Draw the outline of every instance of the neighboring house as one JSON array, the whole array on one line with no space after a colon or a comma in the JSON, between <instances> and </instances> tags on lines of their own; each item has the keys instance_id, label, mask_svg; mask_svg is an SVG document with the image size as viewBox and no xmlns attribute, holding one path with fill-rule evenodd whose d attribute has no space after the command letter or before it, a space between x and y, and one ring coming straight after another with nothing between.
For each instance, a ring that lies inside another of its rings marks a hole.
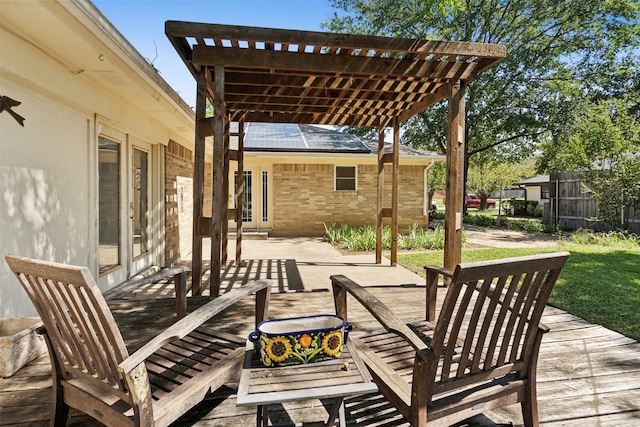
<instances>
[{"instance_id":1,"label":"neighboring house","mask_svg":"<svg viewBox=\"0 0 640 427\"><path fill-rule=\"evenodd\" d=\"M175 92L89 1L79 0L49 0L41 2L3 2L0 8L0 94L13 107L0 112L0 255L9 253L55 261L88 266L104 291L152 265L164 265L170 262L165 256L165 221L170 222L174 211L165 212L165 197L173 197L179 176L182 185L189 186L193 160L187 154L193 145L194 113ZM2 259L0 265L0 318L36 315L21 287Z\"/></svg>"},{"instance_id":2,"label":"neighboring house","mask_svg":"<svg viewBox=\"0 0 640 427\"><path fill-rule=\"evenodd\" d=\"M549 183L549 175L540 175L516 182L513 184L524 190L524 196L525 200L538 202L537 210L546 217L549 211L549 196L550 192Z\"/></svg>"},{"instance_id":3,"label":"neighboring house","mask_svg":"<svg viewBox=\"0 0 640 427\"><path fill-rule=\"evenodd\" d=\"M377 203L377 141L365 141L355 136L312 125L249 123L245 126L244 151L245 196L244 205L244 230L266 230L272 235L283 236L306 235L319 236L324 233L324 226L333 224L370 225L375 226ZM446 156L437 153L400 146L399 227L405 229L415 222L425 227L428 223L427 194L427 170L435 161L446 161ZM385 170L385 194L391 194L390 190L392 171L389 165ZM385 144L385 152L391 152L391 144ZM230 196L230 207L234 207L234 196ZM384 207L391 207L390 195ZM230 176L230 187L234 186L234 178ZM233 195L235 191L231 187L228 194ZM236 223L230 222L230 229Z\"/></svg>"}]
</instances>

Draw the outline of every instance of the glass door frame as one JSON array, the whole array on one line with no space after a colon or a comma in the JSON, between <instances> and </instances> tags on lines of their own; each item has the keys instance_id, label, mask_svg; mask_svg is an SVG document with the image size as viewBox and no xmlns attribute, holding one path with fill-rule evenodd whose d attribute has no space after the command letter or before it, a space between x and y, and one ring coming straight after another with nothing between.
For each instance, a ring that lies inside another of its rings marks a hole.
<instances>
[{"instance_id":1,"label":"glass door frame","mask_svg":"<svg viewBox=\"0 0 640 427\"><path fill-rule=\"evenodd\" d=\"M160 181L163 179L161 154L162 150L152 145L102 122L98 120L95 146L96 158L96 225L97 229L95 246L96 254L96 273L99 285L103 290L123 282L146 268L162 261L159 251L161 230L164 216L155 210L162 209L162 203L163 197L160 193L164 187ZM98 143L100 139L105 139L119 144L119 208L119 258L116 266L100 274L100 232L99 228L100 220L99 147ZM136 150L146 153L147 161L147 228L147 252L134 257L134 227L131 215L131 208L134 202L134 154Z\"/></svg>"},{"instance_id":2,"label":"glass door frame","mask_svg":"<svg viewBox=\"0 0 640 427\"><path fill-rule=\"evenodd\" d=\"M152 206L153 206L152 194L153 188L152 153L152 149L151 145L130 137L128 145L128 154L127 159L128 163L127 172L128 179L127 208L127 244L129 255L130 264L129 269L130 275L138 272L152 265L153 261L153 250L154 244L152 236L153 212ZM135 243L135 233L134 218L136 211L136 185L135 162L134 157L137 151L146 154L146 206L147 210L146 215L146 221L144 233L145 241L140 243L146 246L146 252L136 255L134 247Z\"/></svg>"}]
</instances>

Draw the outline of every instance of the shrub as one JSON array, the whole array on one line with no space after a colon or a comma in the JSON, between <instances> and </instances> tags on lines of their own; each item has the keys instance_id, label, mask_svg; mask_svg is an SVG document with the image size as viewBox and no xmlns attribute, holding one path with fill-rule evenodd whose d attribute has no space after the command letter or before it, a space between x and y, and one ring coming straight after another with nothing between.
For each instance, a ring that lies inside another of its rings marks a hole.
<instances>
[{"instance_id":1,"label":"shrub","mask_svg":"<svg viewBox=\"0 0 640 427\"><path fill-rule=\"evenodd\" d=\"M547 231L546 227L542 221L536 220L528 220L515 220L509 221L508 227L510 230L521 231L528 233L532 233L537 234L543 233Z\"/></svg>"},{"instance_id":2,"label":"shrub","mask_svg":"<svg viewBox=\"0 0 640 427\"><path fill-rule=\"evenodd\" d=\"M519 199L510 199L505 202L504 205L507 210L512 212L512 215L517 216L536 216L537 212L538 201L534 201Z\"/></svg>"},{"instance_id":3,"label":"shrub","mask_svg":"<svg viewBox=\"0 0 640 427\"><path fill-rule=\"evenodd\" d=\"M623 231L595 232L588 229L579 229L572 233L567 240L572 243L587 245L612 246L616 246L636 248L640 245L640 236L636 234Z\"/></svg>"},{"instance_id":4,"label":"shrub","mask_svg":"<svg viewBox=\"0 0 640 427\"><path fill-rule=\"evenodd\" d=\"M468 224L482 226L498 226L499 224L498 218L494 216L484 215L464 215L463 222Z\"/></svg>"}]
</instances>

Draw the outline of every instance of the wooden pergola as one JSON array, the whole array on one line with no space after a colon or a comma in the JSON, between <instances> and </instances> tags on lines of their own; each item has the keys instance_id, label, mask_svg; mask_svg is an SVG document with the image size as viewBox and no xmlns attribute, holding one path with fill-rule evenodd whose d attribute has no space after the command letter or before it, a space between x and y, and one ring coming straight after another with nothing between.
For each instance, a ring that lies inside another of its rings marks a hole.
<instances>
[{"instance_id":1,"label":"wooden pergola","mask_svg":"<svg viewBox=\"0 0 640 427\"><path fill-rule=\"evenodd\" d=\"M197 82L194 181L193 244L193 294L202 292L202 242L204 237L211 237L211 298L219 295L221 266L227 262L228 218L234 218L237 224L236 263L240 263L242 247L243 123L251 122L314 124L345 126L371 126L379 129L376 262L381 263L383 218L390 218L392 235L391 264L395 266L397 258L399 155L399 124L446 98L448 102L447 170L446 189L448 203L445 215L445 267L452 268L461 261L461 245L465 125L465 88L484 70L504 58L506 51L503 45L368 36L171 21L166 21L165 32ZM205 139L213 136L213 197L211 217L203 213ZM238 162L237 209L227 207L229 161ZM384 164L392 164L391 200L384 199ZM385 128L393 128L393 153L384 153ZM206 100L213 104L214 117L206 117ZM229 142L233 135L238 138L238 149L231 150ZM238 122L238 134L230 132L230 122Z\"/></svg>"}]
</instances>

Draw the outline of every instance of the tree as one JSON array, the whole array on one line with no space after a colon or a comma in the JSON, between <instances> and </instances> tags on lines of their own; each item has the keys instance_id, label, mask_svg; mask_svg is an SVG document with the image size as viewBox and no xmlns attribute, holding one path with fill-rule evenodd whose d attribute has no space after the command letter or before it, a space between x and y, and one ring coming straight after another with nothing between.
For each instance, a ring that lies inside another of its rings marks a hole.
<instances>
[{"instance_id":1,"label":"tree","mask_svg":"<svg viewBox=\"0 0 640 427\"><path fill-rule=\"evenodd\" d=\"M594 1L583 0L333 0L334 7L343 11L342 15L335 14L326 27L334 31L418 38L505 44L507 48L507 58L484 72L467 89L466 168L473 156L483 153L505 161L517 161L533 154L540 139L552 138L561 131L576 104L586 97L596 94L603 97L622 92L631 84L638 84L637 53L640 9L637 0ZM402 142L412 146L446 152L446 103L440 103L403 124ZM367 129L359 129L358 134L367 133Z\"/></svg>"},{"instance_id":2,"label":"tree","mask_svg":"<svg viewBox=\"0 0 640 427\"><path fill-rule=\"evenodd\" d=\"M640 121L635 118L633 113L637 100L630 101L625 98L600 101L586 105L575 113L573 120L566 129L557 139L551 140L542 146L541 155L537 165L538 169L544 172L567 171L579 171L593 198L598 202L598 216L613 228L629 229L631 208L640 213Z\"/></svg>"},{"instance_id":3,"label":"tree","mask_svg":"<svg viewBox=\"0 0 640 427\"><path fill-rule=\"evenodd\" d=\"M511 163L493 160L489 157L480 156L470 165L468 177L468 187L473 192L481 199L480 209L485 209L487 199L492 194L505 188L509 188L515 182L521 179L527 178L532 176L534 171L534 166L532 162L516 163Z\"/></svg>"},{"instance_id":4,"label":"tree","mask_svg":"<svg viewBox=\"0 0 640 427\"><path fill-rule=\"evenodd\" d=\"M428 206L432 204L433 197L436 191L444 191L446 187L446 163L442 162L439 162L434 164L429 168L428 173Z\"/></svg>"}]
</instances>

